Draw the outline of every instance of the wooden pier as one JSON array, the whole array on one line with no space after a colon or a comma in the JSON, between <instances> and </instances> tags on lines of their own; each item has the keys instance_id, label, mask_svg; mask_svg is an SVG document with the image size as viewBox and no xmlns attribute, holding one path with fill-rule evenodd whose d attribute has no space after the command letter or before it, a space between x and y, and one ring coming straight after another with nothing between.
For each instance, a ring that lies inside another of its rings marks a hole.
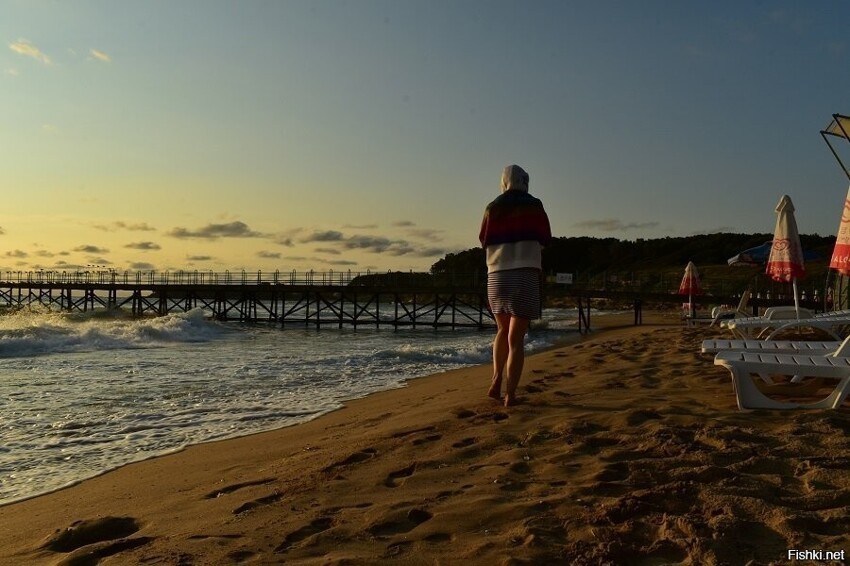
<instances>
[{"instance_id":1,"label":"wooden pier","mask_svg":"<svg viewBox=\"0 0 850 566\"><path fill-rule=\"evenodd\" d=\"M384 277L379 285L373 274L362 275L343 272L270 273L189 272L147 273L87 272L75 273L32 272L24 274L0 274L0 308L14 309L37 306L67 312L86 312L98 309L121 309L135 317L168 315L200 308L216 319L255 323L260 322L321 327L370 326L374 327L486 328L494 326L494 319L488 305L485 286L464 281L435 281L418 284L409 277L403 282Z\"/></svg>"},{"instance_id":2,"label":"wooden pier","mask_svg":"<svg viewBox=\"0 0 850 566\"><path fill-rule=\"evenodd\" d=\"M99 309L120 309L135 317L158 316L201 309L217 320L321 327L466 328L486 329L496 326L486 297L486 277L479 274L378 273L326 272L216 272L194 271L152 272L122 272L103 270L76 272L0 272L0 309L11 310L36 307L67 312L87 312ZM603 300L634 309L634 325L642 324L643 305L679 305L687 299L675 293L633 289L614 290L558 287L557 295L568 298L577 306L577 331L586 333L591 327L590 317L594 301ZM701 295L692 299L699 304L737 304L738 298ZM749 306L756 312L761 307L788 304L787 300L752 299ZM814 301L801 301L801 305L821 311L823 306Z\"/></svg>"}]
</instances>

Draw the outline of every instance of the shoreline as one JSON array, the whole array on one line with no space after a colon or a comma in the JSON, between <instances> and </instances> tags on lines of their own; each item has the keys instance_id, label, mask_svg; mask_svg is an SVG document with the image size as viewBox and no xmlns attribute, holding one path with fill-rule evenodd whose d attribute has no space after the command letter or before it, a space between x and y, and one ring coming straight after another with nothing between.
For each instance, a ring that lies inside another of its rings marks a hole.
<instances>
[{"instance_id":1,"label":"shoreline","mask_svg":"<svg viewBox=\"0 0 850 566\"><path fill-rule=\"evenodd\" d=\"M182 446L176 446L155 454L149 454L139 458L119 463L114 466L71 480L63 484L47 488L43 491L18 496L0 501L0 509L6 506L46 495L72 487L80 483L129 465L176 453L193 446L226 440L232 440L302 424L344 408L346 403L367 396L372 395L381 391L373 391L360 396L342 397L338 400L339 406L321 411L297 421L270 426L269 428L236 433L229 436L207 439L189 443ZM581 339L582 335L576 330L567 328L563 331L565 336L554 343L542 347L533 353L540 353L569 344ZM385 390L389 391L404 388L410 381L425 378L443 373L448 370L434 374L424 374L406 378L402 384ZM603 317L611 316L615 318L622 313L614 312L609 314L599 315ZM551 331L546 325L540 328L545 331ZM473 367L477 364L464 367Z\"/></svg>"},{"instance_id":2,"label":"shoreline","mask_svg":"<svg viewBox=\"0 0 850 566\"><path fill-rule=\"evenodd\" d=\"M485 398L490 366L464 368L409 381L405 387L346 402L345 407L296 426L188 447L180 452L128 465L65 489L0 508L0 562L55 563L59 561L95 563L216 564L224 563L365 564L399 561L424 565L461 560L476 564L575 563L730 563L782 561L787 548L850 549L845 507L850 505L850 478L845 466L850 420L842 411L738 413L728 375L696 352L704 330L683 328L677 317L644 313L644 326L611 323L574 343L529 356L520 387L523 404L507 409Z\"/></svg>"},{"instance_id":3,"label":"shoreline","mask_svg":"<svg viewBox=\"0 0 850 566\"><path fill-rule=\"evenodd\" d=\"M345 408L346 404L356 400L386 391L392 391L405 388L413 381L427 378L454 370L447 370L437 373L425 374L407 378L399 385L386 389L371 392L364 395L341 398L337 407L315 413L304 419L289 423L276 425L266 429L241 432L229 436L209 439L171 448L160 453L152 454L133 460L127 461L68 482L40 492L23 495L0 502L0 513L4 507L61 491L127 466L174 454L195 446L243 438L296 426L306 423ZM573 343L582 339L582 335L576 330L568 329L564 331L566 337L535 351L534 354L538 354ZM615 319L622 313L617 312L600 316L610 316ZM468 369L482 364L476 364L454 369Z\"/></svg>"}]
</instances>

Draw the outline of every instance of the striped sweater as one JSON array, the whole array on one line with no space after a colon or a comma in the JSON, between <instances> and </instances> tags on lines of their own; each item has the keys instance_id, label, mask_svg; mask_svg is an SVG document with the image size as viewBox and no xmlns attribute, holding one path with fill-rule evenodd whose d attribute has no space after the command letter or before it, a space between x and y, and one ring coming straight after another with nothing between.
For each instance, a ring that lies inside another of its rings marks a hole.
<instances>
[{"instance_id":1,"label":"striped sweater","mask_svg":"<svg viewBox=\"0 0 850 566\"><path fill-rule=\"evenodd\" d=\"M486 207L479 235L479 239L486 252L488 272L530 267L542 269L541 249L550 243L552 237L548 217L540 200L520 189L508 189Z\"/></svg>"}]
</instances>

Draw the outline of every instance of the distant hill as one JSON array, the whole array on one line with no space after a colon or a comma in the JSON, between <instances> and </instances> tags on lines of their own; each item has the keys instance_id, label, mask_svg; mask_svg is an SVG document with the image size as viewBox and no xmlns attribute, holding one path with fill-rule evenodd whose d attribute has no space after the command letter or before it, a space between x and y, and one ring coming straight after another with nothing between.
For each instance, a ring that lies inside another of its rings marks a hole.
<instances>
[{"instance_id":1,"label":"distant hill","mask_svg":"<svg viewBox=\"0 0 850 566\"><path fill-rule=\"evenodd\" d=\"M689 260L700 266L725 266L729 258L746 249L757 246L773 238L772 234L757 233L752 234L716 233L683 237L672 237L653 239L621 240L614 238L570 237L555 238L550 246L543 249L543 271L548 274L561 272L574 274L580 278L589 278L608 271L635 271L682 270ZM456 272L486 272L484 250L478 247L449 255L433 264L431 270L433 274ZM801 235L801 240L804 250L818 254L819 260L810 263L817 265L828 263L836 240L835 236Z\"/></svg>"}]
</instances>

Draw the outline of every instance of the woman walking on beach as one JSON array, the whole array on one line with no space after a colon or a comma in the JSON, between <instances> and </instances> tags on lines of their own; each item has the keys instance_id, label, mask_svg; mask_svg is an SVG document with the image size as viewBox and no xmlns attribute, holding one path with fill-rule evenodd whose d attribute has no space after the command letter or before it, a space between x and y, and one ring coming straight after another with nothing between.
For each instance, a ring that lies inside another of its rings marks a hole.
<instances>
[{"instance_id":1,"label":"woman walking on beach","mask_svg":"<svg viewBox=\"0 0 850 566\"><path fill-rule=\"evenodd\" d=\"M501 388L504 376L505 386L504 406L510 406L516 403L516 391L524 365L524 338L531 320L541 318L542 247L548 245L551 239L551 231L548 217L540 200L528 194L529 174L517 165L508 165L503 171L501 179L501 194L486 207L479 235L480 242L485 249L488 272L488 299L497 324L497 332L493 345L493 360L494 372L488 396L501 401Z\"/></svg>"}]
</instances>

